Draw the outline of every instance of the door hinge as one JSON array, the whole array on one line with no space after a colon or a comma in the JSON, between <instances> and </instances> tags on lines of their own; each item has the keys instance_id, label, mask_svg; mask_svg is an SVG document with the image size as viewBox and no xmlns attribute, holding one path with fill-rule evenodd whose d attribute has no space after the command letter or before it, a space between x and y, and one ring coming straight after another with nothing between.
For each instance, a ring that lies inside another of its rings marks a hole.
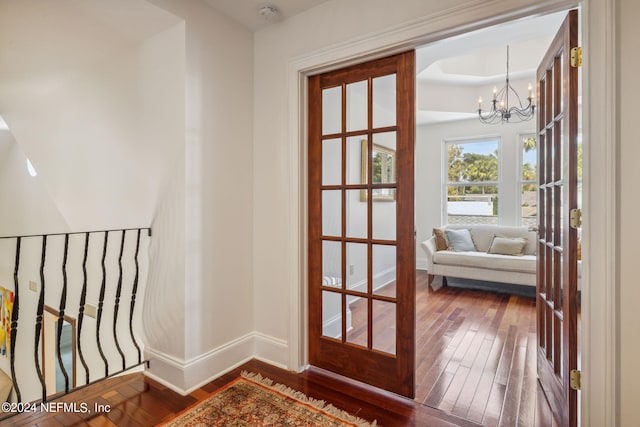
<instances>
[{"instance_id":1,"label":"door hinge","mask_svg":"<svg viewBox=\"0 0 640 427\"><path fill-rule=\"evenodd\" d=\"M582 223L582 214L581 209L575 208L570 210L570 227L574 229L576 229L580 227Z\"/></svg>"},{"instance_id":2,"label":"door hinge","mask_svg":"<svg viewBox=\"0 0 640 427\"><path fill-rule=\"evenodd\" d=\"M580 47L575 47L571 49L570 54L570 63L571 67L581 67L582 65L582 48Z\"/></svg>"},{"instance_id":3,"label":"door hinge","mask_svg":"<svg viewBox=\"0 0 640 427\"><path fill-rule=\"evenodd\" d=\"M579 370L571 370L570 373L570 387L574 390L580 390L581 388L581 371Z\"/></svg>"}]
</instances>

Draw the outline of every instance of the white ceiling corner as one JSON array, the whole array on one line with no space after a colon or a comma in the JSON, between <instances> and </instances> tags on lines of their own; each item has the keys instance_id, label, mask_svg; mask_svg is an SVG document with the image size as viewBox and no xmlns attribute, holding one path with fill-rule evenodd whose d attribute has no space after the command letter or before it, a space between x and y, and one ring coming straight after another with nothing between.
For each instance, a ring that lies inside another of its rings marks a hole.
<instances>
[{"instance_id":1,"label":"white ceiling corner","mask_svg":"<svg viewBox=\"0 0 640 427\"><path fill-rule=\"evenodd\" d=\"M228 0L205 0L211 7L236 21L251 31L257 31L277 21L268 21L257 12L261 6L269 5L277 8L280 14L279 20L284 20L303 12L329 0Z\"/></svg>"},{"instance_id":2,"label":"white ceiling corner","mask_svg":"<svg viewBox=\"0 0 640 427\"><path fill-rule=\"evenodd\" d=\"M416 49L417 98L419 106L424 106L417 111L416 120L418 125L422 125L475 118L478 114L473 112L477 107L478 96L488 99L491 95L487 85L503 86L506 72L506 46L509 45L509 73L511 81L519 84L534 83L536 69L566 15L566 10L548 15L524 18L438 41Z\"/></svg>"}]
</instances>

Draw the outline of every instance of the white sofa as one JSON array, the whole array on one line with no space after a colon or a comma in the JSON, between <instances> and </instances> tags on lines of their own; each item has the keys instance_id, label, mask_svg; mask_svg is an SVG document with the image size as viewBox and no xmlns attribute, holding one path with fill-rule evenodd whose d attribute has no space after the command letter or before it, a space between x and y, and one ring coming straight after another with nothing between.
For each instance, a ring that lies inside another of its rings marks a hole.
<instances>
[{"instance_id":1,"label":"white sofa","mask_svg":"<svg viewBox=\"0 0 640 427\"><path fill-rule=\"evenodd\" d=\"M469 229L476 251L457 252L449 249L437 251L435 235L420 244L426 253L428 270L431 285L435 291L446 283L446 276L452 277L502 283L532 287L536 287L536 250L537 234L526 227L505 226L497 225L472 225L457 224L440 227L446 229ZM508 255L487 253L495 236L507 238L522 238L526 241L521 255Z\"/></svg>"}]
</instances>

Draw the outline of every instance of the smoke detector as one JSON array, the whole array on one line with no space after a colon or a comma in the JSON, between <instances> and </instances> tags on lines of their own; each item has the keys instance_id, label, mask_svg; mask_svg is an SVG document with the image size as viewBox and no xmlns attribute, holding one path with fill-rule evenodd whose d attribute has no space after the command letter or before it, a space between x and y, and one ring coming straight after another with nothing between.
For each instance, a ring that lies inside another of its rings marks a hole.
<instances>
[{"instance_id":1,"label":"smoke detector","mask_svg":"<svg viewBox=\"0 0 640 427\"><path fill-rule=\"evenodd\" d=\"M261 17L268 22L272 22L278 20L280 16L280 12L276 6L267 4L268 5L263 5L258 8L258 12Z\"/></svg>"}]
</instances>

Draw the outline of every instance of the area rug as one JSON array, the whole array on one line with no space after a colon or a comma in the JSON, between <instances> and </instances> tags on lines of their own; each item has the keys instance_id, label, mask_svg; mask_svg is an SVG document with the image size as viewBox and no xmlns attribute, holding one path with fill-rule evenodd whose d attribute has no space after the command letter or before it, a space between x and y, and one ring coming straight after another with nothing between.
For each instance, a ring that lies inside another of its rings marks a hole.
<instances>
[{"instance_id":1,"label":"area rug","mask_svg":"<svg viewBox=\"0 0 640 427\"><path fill-rule=\"evenodd\" d=\"M324 427L355 426L359 427L376 426L376 422L370 423L322 401L310 398L304 394L281 384L275 384L269 379L255 373L242 372L241 376L214 393L210 396L179 414L173 419L160 426L165 427L210 426L210 427L223 426L251 427L258 426L293 426Z\"/></svg>"}]
</instances>

